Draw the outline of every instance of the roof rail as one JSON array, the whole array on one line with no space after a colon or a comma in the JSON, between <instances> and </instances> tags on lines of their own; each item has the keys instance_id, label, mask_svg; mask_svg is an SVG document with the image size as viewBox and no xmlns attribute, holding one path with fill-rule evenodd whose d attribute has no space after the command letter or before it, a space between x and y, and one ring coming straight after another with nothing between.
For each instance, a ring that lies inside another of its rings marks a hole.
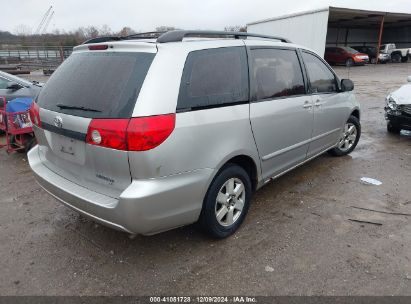
<instances>
[{"instance_id":1,"label":"roof rail","mask_svg":"<svg viewBox=\"0 0 411 304\"><path fill-rule=\"evenodd\" d=\"M170 31L166 32L157 38L157 42L160 43L177 42L181 42L184 38L188 36L195 37L209 37L214 38L218 37L223 38L234 37L234 39L238 39L242 38L251 37L261 38L273 40L278 40L285 43L291 43L291 41L285 38L281 37L265 35L256 34L244 32L237 32L215 31L200 31L192 30L194 31L186 30L176 30L174 31Z\"/></svg>"},{"instance_id":2,"label":"roof rail","mask_svg":"<svg viewBox=\"0 0 411 304\"><path fill-rule=\"evenodd\" d=\"M124 37L124 39L144 39L157 38L166 32L164 31L154 31L150 32L147 32L132 34Z\"/></svg>"},{"instance_id":3,"label":"roof rail","mask_svg":"<svg viewBox=\"0 0 411 304\"><path fill-rule=\"evenodd\" d=\"M84 44L99 43L113 41L127 40L134 39L155 39L165 33L164 31L161 31L157 32L146 32L133 34L126 36L103 36L95 38L92 38L82 43Z\"/></svg>"}]
</instances>

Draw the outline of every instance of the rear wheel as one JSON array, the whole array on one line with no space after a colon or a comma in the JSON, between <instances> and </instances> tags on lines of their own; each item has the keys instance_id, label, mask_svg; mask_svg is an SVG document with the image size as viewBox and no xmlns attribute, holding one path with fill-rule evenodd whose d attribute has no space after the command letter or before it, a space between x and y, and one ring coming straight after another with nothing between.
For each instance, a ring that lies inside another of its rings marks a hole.
<instances>
[{"instance_id":1,"label":"rear wheel","mask_svg":"<svg viewBox=\"0 0 411 304\"><path fill-rule=\"evenodd\" d=\"M388 120L387 127L387 131L390 133L395 134L399 134L401 130L402 129L398 126L394 125L389 121Z\"/></svg>"},{"instance_id":2,"label":"rear wheel","mask_svg":"<svg viewBox=\"0 0 411 304\"><path fill-rule=\"evenodd\" d=\"M350 116L350 117L346 123L337 146L329 151L330 154L336 156L342 156L350 154L355 148L360 138L361 132L361 126L358 118L354 116Z\"/></svg>"},{"instance_id":3,"label":"rear wheel","mask_svg":"<svg viewBox=\"0 0 411 304\"><path fill-rule=\"evenodd\" d=\"M391 58L392 60L392 62L397 63L401 62L402 58L402 57L399 53L394 53L396 54L392 54Z\"/></svg>"},{"instance_id":4,"label":"rear wheel","mask_svg":"<svg viewBox=\"0 0 411 304\"><path fill-rule=\"evenodd\" d=\"M199 221L201 228L208 234L216 238L224 238L234 233L239 227L243 221L248 211L250 203L252 191L252 186L250 178L246 171L241 167L235 164L228 164L217 175L210 186L205 197Z\"/></svg>"},{"instance_id":5,"label":"rear wheel","mask_svg":"<svg viewBox=\"0 0 411 304\"><path fill-rule=\"evenodd\" d=\"M354 60L352 58L348 58L345 63L346 67L352 67L354 64Z\"/></svg>"}]
</instances>

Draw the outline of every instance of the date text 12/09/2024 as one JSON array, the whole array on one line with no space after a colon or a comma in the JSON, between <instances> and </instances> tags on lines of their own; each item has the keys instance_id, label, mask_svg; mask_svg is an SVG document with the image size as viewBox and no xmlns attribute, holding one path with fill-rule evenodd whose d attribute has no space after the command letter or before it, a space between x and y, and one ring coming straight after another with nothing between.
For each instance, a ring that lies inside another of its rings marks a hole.
<instances>
[{"instance_id":1,"label":"date text 12/09/2024","mask_svg":"<svg viewBox=\"0 0 411 304\"><path fill-rule=\"evenodd\" d=\"M216 296L218 297L210 296L184 297L183 296L162 296L157 297L150 297L150 303L257 303L256 297L238 296L227 297L225 296Z\"/></svg>"}]
</instances>

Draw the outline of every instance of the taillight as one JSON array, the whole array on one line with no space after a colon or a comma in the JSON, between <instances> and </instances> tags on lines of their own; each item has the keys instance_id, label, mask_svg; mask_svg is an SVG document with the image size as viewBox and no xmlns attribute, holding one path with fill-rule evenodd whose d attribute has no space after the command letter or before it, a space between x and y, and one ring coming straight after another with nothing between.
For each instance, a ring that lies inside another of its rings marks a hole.
<instances>
[{"instance_id":1,"label":"taillight","mask_svg":"<svg viewBox=\"0 0 411 304\"><path fill-rule=\"evenodd\" d=\"M131 118L127 131L128 151L144 151L152 149L158 146L166 140L171 134L175 127L175 114L170 114L164 115L145 117L135 118Z\"/></svg>"},{"instance_id":2,"label":"taillight","mask_svg":"<svg viewBox=\"0 0 411 304\"><path fill-rule=\"evenodd\" d=\"M86 142L89 144L120 150L135 151L144 151L152 149L158 146L168 138L174 129L175 125L175 114L169 114L165 115L162 115L146 117L142 117L127 119L93 119L89 126L86 138Z\"/></svg>"},{"instance_id":3,"label":"taillight","mask_svg":"<svg viewBox=\"0 0 411 304\"><path fill-rule=\"evenodd\" d=\"M90 124L88 130L86 138L86 142L90 144L95 145L106 147L119 150L127 150L126 135L127 128L129 121L128 119L93 119Z\"/></svg>"},{"instance_id":4,"label":"taillight","mask_svg":"<svg viewBox=\"0 0 411 304\"><path fill-rule=\"evenodd\" d=\"M37 103L33 101L31 106L29 110L29 114L31 122L35 125L39 127L41 127L41 123L40 116L39 111L40 113L40 109Z\"/></svg>"}]
</instances>

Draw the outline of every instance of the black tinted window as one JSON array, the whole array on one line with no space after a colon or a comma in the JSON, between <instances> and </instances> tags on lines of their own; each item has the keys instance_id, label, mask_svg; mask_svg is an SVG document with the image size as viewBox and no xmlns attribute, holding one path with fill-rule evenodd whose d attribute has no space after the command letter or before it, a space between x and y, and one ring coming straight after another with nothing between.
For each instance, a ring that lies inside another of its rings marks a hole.
<instances>
[{"instance_id":1,"label":"black tinted window","mask_svg":"<svg viewBox=\"0 0 411 304\"><path fill-rule=\"evenodd\" d=\"M204 50L191 52L187 58L182 77L177 109L181 110L196 109L244 102L248 101L248 76L246 52L244 47L232 47L228 48L224 48Z\"/></svg>"},{"instance_id":2,"label":"black tinted window","mask_svg":"<svg viewBox=\"0 0 411 304\"><path fill-rule=\"evenodd\" d=\"M309 53L303 52L303 57L308 74L310 82L311 89L313 93L318 93L337 92L337 87L336 80L334 75L326 65L317 57Z\"/></svg>"},{"instance_id":3,"label":"black tinted window","mask_svg":"<svg viewBox=\"0 0 411 304\"><path fill-rule=\"evenodd\" d=\"M148 70L155 54L147 53L120 53L105 52L97 53L90 52L73 54L66 60L50 78L40 93L38 99L38 104L42 107L51 110L78 116L88 117L115 118L126 118L131 116L140 90ZM81 107L91 109L95 111L87 111L76 109Z\"/></svg>"},{"instance_id":4,"label":"black tinted window","mask_svg":"<svg viewBox=\"0 0 411 304\"><path fill-rule=\"evenodd\" d=\"M255 84L255 92L257 100L280 97L284 97L305 94L305 87L301 67L295 50L267 49L257 49L252 51L251 55L252 61L251 65L252 69L251 73Z\"/></svg>"}]
</instances>

